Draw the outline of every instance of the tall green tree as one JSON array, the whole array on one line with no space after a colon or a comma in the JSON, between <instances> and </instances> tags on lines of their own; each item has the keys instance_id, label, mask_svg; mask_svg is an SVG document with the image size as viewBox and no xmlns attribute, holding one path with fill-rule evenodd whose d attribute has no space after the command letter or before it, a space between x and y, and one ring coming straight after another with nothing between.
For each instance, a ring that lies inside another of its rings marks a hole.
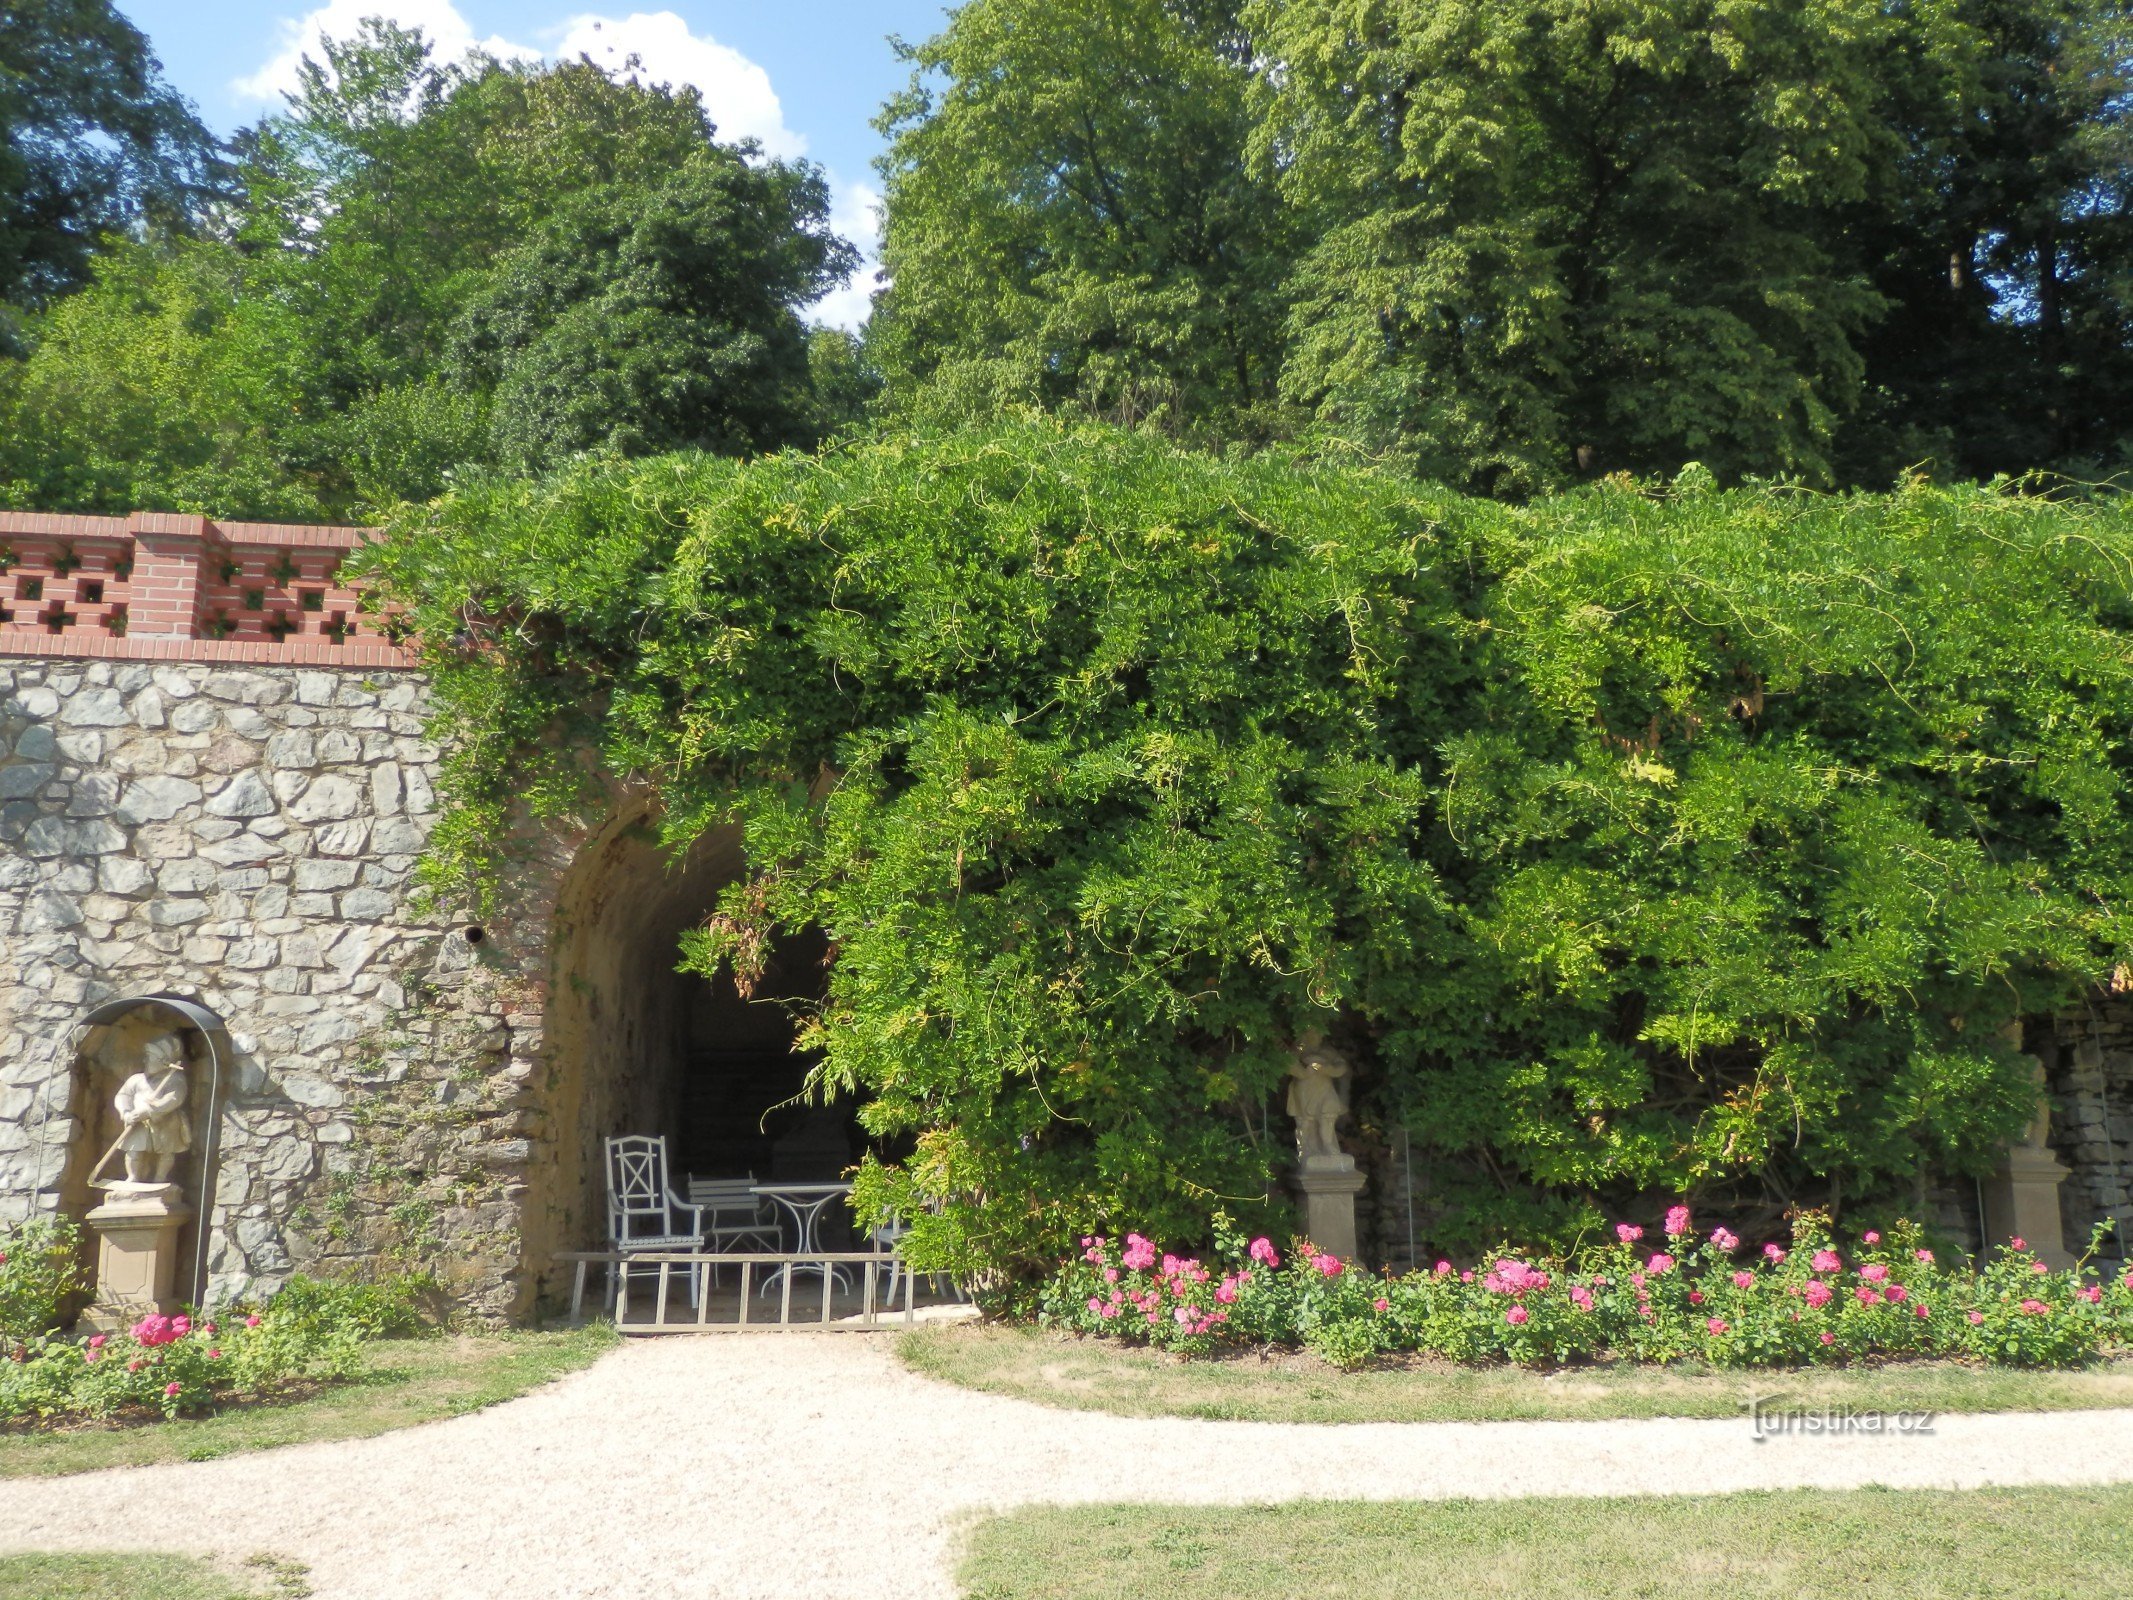
<instances>
[{"instance_id":1,"label":"tall green tree","mask_svg":"<svg viewBox=\"0 0 2133 1600\"><path fill-rule=\"evenodd\" d=\"M721 141L695 90L667 90L587 63L438 65L420 34L375 21L306 64L288 107L235 141L235 191L206 242L161 238L106 258L90 293L32 322L28 361L0 372L0 482L18 503L105 509L139 502L235 515L370 515L398 500L435 495L459 468L537 469L582 448L630 453L686 445L738 452L813 441L849 410L850 372L825 373L844 400L818 393L800 307L842 279L854 256L831 232L820 173Z\"/></svg>"},{"instance_id":2,"label":"tall green tree","mask_svg":"<svg viewBox=\"0 0 2133 1600\"><path fill-rule=\"evenodd\" d=\"M1275 192L1249 165L1251 49L1229 0L969 0L938 37L905 51L915 75L877 124L888 137L884 263L888 280L870 335L899 410L980 416L1008 403L1072 408L1130 423L1151 417L1178 431L1216 437L1263 434L1277 393L1289 222Z\"/></svg>"},{"instance_id":3,"label":"tall green tree","mask_svg":"<svg viewBox=\"0 0 2133 1600\"><path fill-rule=\"evenodd\" d=\"M84 282L99 237L150 222L190 218L214 176L214 144L186 102L167 84L145 38L106 0L10 0L0 7L0 301L35 307Z\"/></svg>"},{"instance_id":4,"label":"tall green tree","mask_svg":"<svg viewBox=\"0 0 2133 1600\"><path fill-rule=\"evenodd\" d=\"M1315 245L1298 273L1287 391L1337 430L1437 478L1488 491L1531 492L1595 470L1661 470L1698 458L1725 472L1789 472L1826 482L1837 424L1854 409L1865 372L1855 342L1885 307L1842 242L1838 216L1888 193L1904 156L1882 70L1905 26L1932 27L1930 11L1905 22L1875 0L1802 0L1778 6L1727 0L1431 0L1298 0L1251 10L1262 47L1282 68L1269 78L1263 139L1292 203L1313 215Z\"/></svg>"},{"instance_id":5,"label":"tall green tree","mask_svg":"<svg viewBox=\"0 0 2133 1600\"><path fill-rule=\"evenodd\" d=\"M829 233L827 187L810 169L779 164L755 167L730 150L699 150L654 184L608 184L579 194L496 267L457 320L448 372L466 387L489 392L492 458L512 469L531 470L593 447L631 455L687 447L737 454L812 442L815 430L808 338L799 311L847 277L858 261L855 250Z\"/></svg>"}]
</instances>

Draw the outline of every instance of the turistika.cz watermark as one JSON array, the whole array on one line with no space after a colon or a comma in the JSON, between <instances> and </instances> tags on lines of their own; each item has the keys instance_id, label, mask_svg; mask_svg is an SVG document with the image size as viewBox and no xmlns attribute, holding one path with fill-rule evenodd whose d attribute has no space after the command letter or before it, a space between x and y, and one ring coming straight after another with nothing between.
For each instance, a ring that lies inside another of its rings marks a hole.
<instances>
[{"instance_id":1,"label":"turistika.cz watermark","mask_svg":"<svg viewBox=\"0 0 2133 1600\"><path fill-rule=\"evenodd\" d=\"M1818 1437L1852 1435L1920 1437L1934 1435L1937 1411L1890 1411L1845 1407L1784 1406L1780 1395L1752 1397L1747 1403L1754 1442L1782 1436Z\"/></svg>"}]
</instances>

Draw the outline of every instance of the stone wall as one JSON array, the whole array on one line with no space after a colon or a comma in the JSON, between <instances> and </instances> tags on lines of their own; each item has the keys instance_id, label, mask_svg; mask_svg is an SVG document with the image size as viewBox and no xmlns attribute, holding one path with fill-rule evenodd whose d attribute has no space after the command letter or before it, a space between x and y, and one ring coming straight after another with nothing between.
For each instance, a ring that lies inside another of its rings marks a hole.
<instances>
[{"instance_id":1,"label":"stone wall","mask_svg":"<svg viewBox=\"0 0 2133 1600\"><path fill-rule=\"evenodd\" d=\"M531 1287L519 1256L518 1201L538 1122L532 1106L541 1032L519 979L473 929L417 905L412 873L433 817L437 752L424 736L422 680L412 673L175 663L0 659L0 1209L10 1216L84 1203L82 1151L97 1115L81 1017L100 1002L138 993L179 993L223 1017L236 1053L208 1249L211 1300L274 1289L289 1273L341 1259L440 1269L464 1304L496 1316L523 1310Z\"/></svg>"},{"instance_id":2,"label":"stone wall","mask_svg":"<svg viewBox=\"0 0 2133 1600\"><path fill-rule=\"evenodd\" d=\"M2121 1258L2128 1254L2127 1232L2133 1229L2133 998L2098 994L2086 1005L2059 1018L2046 1067L2053 1100L2050 1143L2071 1171L2060 1192L2068 1247L2078 1253L2086 1246L2091 1228L2100 1220L2115 1220L2118 1230L2104 1245L2103 1254Z\"/></svg>"}]
</instances>

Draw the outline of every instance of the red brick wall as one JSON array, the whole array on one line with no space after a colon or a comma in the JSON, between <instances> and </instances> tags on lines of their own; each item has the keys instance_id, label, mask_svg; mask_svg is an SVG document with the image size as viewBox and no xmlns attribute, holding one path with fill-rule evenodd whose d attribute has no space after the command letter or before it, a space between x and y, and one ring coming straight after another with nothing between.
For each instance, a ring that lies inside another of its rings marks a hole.
<instances>
[{"instance_id":1,"label":"red brick wall","mask_svg":"<svg viewBox=\"0 0 2133 1600\"><path fill-rule=\"evenodd\" d=\"M0 510L0 655L163 661L217 661L378 669L413 667L413 656L384 632L388 620L359 610L357 591L339 580L338 565L371 531L353 527L211 521L187 514L142 512L118 518Z\"/></svg>"}]
</instances>

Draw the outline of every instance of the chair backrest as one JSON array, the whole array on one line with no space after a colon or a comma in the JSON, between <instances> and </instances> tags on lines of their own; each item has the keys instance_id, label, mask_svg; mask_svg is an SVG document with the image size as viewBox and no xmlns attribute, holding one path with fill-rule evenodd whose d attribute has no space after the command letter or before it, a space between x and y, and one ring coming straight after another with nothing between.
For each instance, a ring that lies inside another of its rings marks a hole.
<instances>
[{"instance_id":1,"label":"chair backrest","mask_svg":"<svg viewBox=\"0 0 2133 1600\"><path fill-rule=\"evenodd\" d=\"M609 1137L606 1141L610 1240L623 1241L639 1234L657 1236L672 1233L674 1224L671 1212L666 1137L636 1135Z\"/></svg>"}]
</instances>

